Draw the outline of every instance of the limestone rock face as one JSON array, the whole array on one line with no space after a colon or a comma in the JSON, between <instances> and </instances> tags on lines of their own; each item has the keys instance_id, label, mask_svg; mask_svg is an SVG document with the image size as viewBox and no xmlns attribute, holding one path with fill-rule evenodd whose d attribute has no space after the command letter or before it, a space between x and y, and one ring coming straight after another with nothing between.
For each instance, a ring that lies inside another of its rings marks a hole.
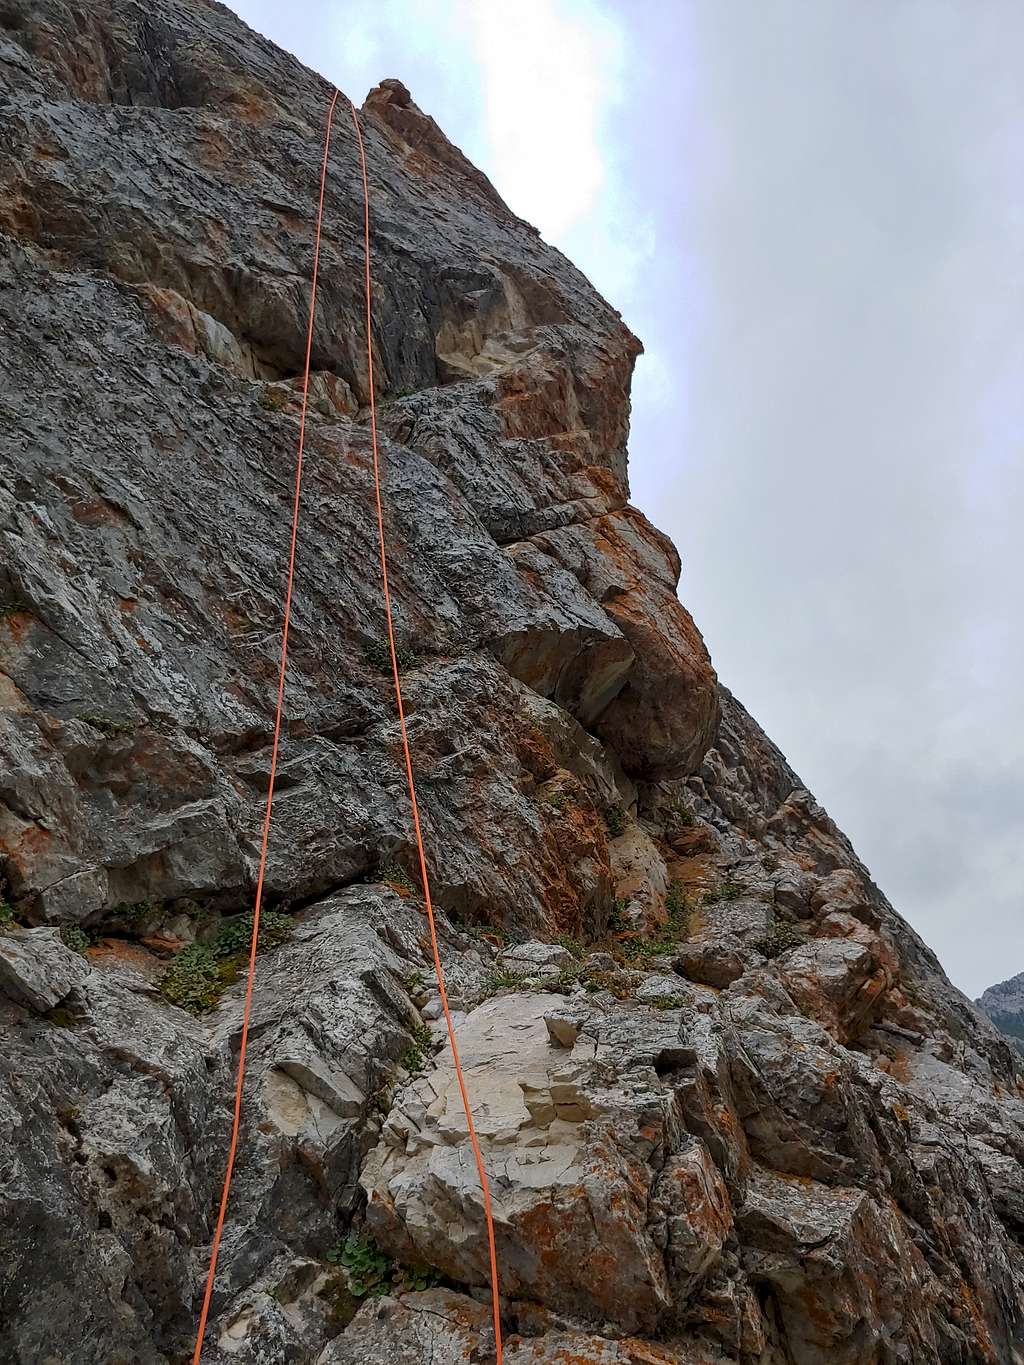
<instances>
[{"instance_id":1,"label":"limestone rock face","mask_svg":"<svg viewBox=\"0 0 1024 1365\"><path fill-rule=\"evenodd\" d=\"M513 213L397 80L382 81L362 108L371 190L375 358L392 594L448 995L492 1189L508 1364L1009 1365L1024 1359L1024 1120L1019 1059L875 887L846 839L717 676L680 598L678 553L628 500L629 384L640 343L577 270ZM223 1173L245 989L244 958L269 767L326 84L211 0L4 0L0 18L0 1362L173 1365L190 1358ZM362 199L354 132L342 104L330 151L286 700L238 1156L203 1360L213 1365L493 1362L483 1212L430 949L386 651L364 363Z\"/></svg>"}]
</instances>

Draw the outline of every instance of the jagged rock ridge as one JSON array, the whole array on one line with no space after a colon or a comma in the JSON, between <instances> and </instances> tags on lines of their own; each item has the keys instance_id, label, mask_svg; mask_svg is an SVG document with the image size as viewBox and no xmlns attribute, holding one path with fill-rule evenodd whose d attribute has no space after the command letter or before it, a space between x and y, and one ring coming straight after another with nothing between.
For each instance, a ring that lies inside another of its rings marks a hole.
<instances>
[{"instance_id":1,"label":"jagged rock ridge","mask_svg":"<svg viewBox=\"0 0 1024 1365\"><path fill-rule=\"evenodd\" d=\"M1024 1113L1018 1060L877 890L847 841L716 675L677 593L678 554L628 501L626 446L635 337L566 260L517 219L397 82L383 82L363 107L373 206L375 333L388 517L410 718L449 973L493 1185L510 1362L1011 1362L1021 1359ZM270 747L280 601L326 85L212 2L5 0L0 10L0 368L0 708L2 1301L0 1361L176 1363L188 1358L219 1187L242 1003L237 958L251 896ZM269 870L270 937L260 959L242 1143L205 1361L249 1364L490 1360L482 1223L423 933L375 571L361 292L361 194L352 128L339 119L331 156L287 713Z\"/></svg>"}]
</instances>

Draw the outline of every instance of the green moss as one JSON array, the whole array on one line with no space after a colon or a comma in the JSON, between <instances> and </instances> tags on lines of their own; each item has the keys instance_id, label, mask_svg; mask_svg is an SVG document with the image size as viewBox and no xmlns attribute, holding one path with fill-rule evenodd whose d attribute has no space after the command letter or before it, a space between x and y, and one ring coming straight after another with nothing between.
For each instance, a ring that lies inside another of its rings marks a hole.
<instances>
[{"instance_id":1,"label":"green moss","mask_svg":"<svg viewBox=\"0 0 1024 1365\"><path fill-rule=\"evenodd\" d=\"M504 927L486 921L475 924L463 925L464 932L471 937L479 940L488 937L494 938L503 945L507 945L509 938L508 932Z\"/></svg>"}]
</instances>

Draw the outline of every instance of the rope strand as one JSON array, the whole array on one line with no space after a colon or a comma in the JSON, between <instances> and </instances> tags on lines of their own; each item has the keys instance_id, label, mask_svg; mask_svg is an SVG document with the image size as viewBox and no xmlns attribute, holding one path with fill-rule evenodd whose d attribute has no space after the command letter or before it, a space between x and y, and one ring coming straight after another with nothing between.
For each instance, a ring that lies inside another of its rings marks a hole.
<instances>
[{"instance_id":1,"label":"rope strand","mask_svg":"<svg viewBox=\"0 0 1024 1365\"><path fill-rule=\"evenodd\" d=\"M284 608L273 741L254 907L231 1131L224 1179L192 1360L192 1365L200 1364L238 1144L247 1049L259 930L282 721L290 619L293 594L308 393L327 166L333 115L339 92L335 90L328 110L323 151L303 380L301 411L296 460L291 531Z\"/></svg>"},{"instance_id":2,"label":"rope strand","mask_svg":"<svg viewBox=\"0 0 1024 1365\"><path fill-rule=\"evenodd\" d=\"M421 878L438 986L458 1084L483 1197L490 1269L492 1309L497 1365L502 1365L502 1343L500 1313L500 1294L494 1229L489 1184L473 1118L449 1005L435 922L399 672L388 571L377 433L373 365L369 214L369 195L365 153L360 123L354 103L349 100L358 143L364 198L365 279L368 387L379 547L388 637L397 707Z\"/></svg>"}]
</instances>

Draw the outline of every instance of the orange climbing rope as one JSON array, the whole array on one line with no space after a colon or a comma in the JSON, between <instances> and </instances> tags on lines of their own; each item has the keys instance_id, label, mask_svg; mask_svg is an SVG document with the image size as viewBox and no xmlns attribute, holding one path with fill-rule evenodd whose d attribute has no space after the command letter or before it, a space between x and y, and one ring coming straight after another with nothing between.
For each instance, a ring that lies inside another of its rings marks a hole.
<instances>
[{"instance_id":1,"label":"orange climbing rope","mask_svg":"<svg viewBox=\"0 0 1024 1365\"><path fill-rule=\"evenodd\" d=\"M483 1197L487 1234L491 1284L492 1310L497 1365L502 1365L503 1358L500 1313L500 1297L494 1229L489 1184L473 1118L448 1000L433 908L399 672L389 582L377 435L373 367L369 213L369 195L365 151L359 119L354 103L349 100L358 143L364 198L364 236L367 358L372 450L379 546L388 637L397 707L421 878L437 980L458 1084Z\"/></svg>"},{"instance_id":2,"label":"orange climbing rope","mask_svg":"<svg viewBox=\"0 0 1024 1365\"><path fill-rule=\"evenodd\" d=\"M290 618L294 581L308 392L328 154L334 111L339 92L335 90L328 110L321 173L303 381L301 411L295 471L293 506L272 751L255 899L229 1149L192 1362L196 1365L200 1362L237 1149L260 920L282 720Z\"/></svg>"},{"instance_id":3,"label":"orange climbing rope","mask_svg":"<svg viewBox=\"0 0 1024 1365\"><path fill-rule=\"evenodd\" d=\"M200 1365L238 1143L258 938L282 720L289 628L294 581L308 393L327 170L333 119L339 91L335 89L328 108L323 148L294 489L293 509L272 751L253 916L246 989L228 1156L191 1365ZM377 432L373 366L368 176L362 132L355 104L349 101L358 145L364 202L364 238L367 362L376 511L385 611L395 693L421 878L437 980L460 1094L482 1192L487 1231L496 1365L502 1365L503 1355L500 1314L500 1294L490 1189L476 1131L451 1016L434 915L399 673L389 581Z\"/></svg>"}]
</instances>

